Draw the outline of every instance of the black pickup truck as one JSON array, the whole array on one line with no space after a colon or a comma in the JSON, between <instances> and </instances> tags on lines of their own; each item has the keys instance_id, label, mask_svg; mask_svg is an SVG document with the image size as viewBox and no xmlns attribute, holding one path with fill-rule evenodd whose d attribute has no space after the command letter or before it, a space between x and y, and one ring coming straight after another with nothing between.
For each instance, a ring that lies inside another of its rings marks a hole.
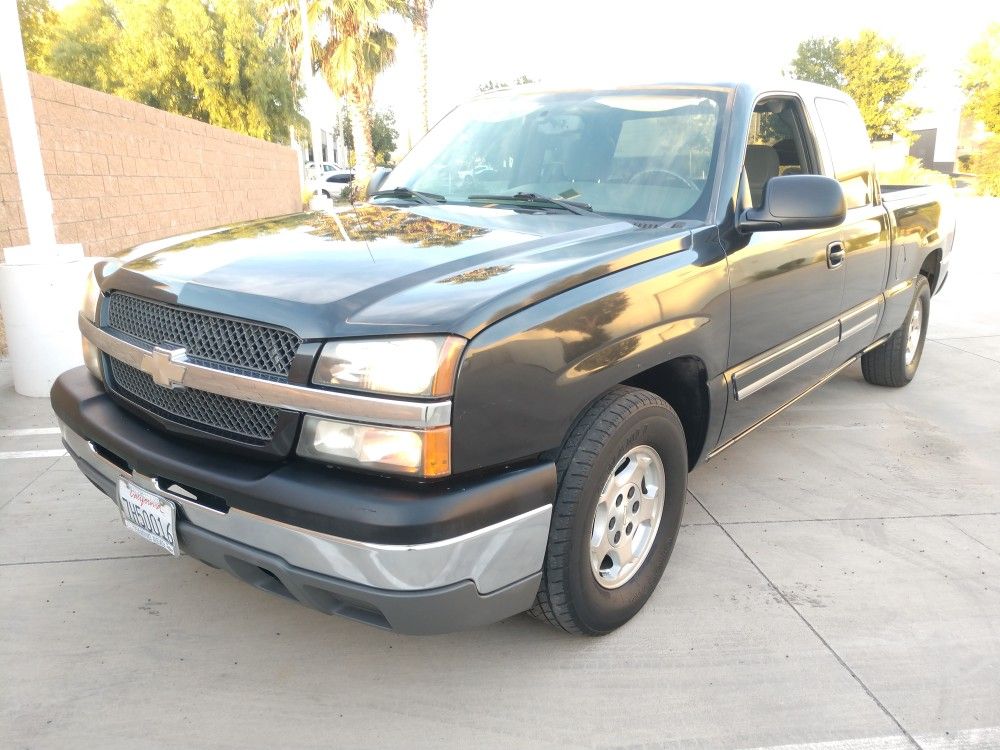
<instances>
[{"instance_id":1,"label":"black pickup truck","mask_svg":"<svg viewBox=\"0 0 1000 750\"><path fill-rule=\"evenodd\" d=\"M224 228L98 264L80 315L86 365L61 375L50 396L68 449L88 478L119 506L125 526L177 555L181 550L256 587L328 612L407 633L442 632L496 621L524 610L574 634L606 634L634 616L655 589L678 536L688 473L859 358L867 381L896 388L911 381L920 361L931 301L946 279L955 223L935 191L879 186L862 120L853 102L833 89L786 81L771 86L670 84L602 90L523 90L490 94L455 109L390 173L373 177L366 202Z\"/></svg>"}]
</instances>

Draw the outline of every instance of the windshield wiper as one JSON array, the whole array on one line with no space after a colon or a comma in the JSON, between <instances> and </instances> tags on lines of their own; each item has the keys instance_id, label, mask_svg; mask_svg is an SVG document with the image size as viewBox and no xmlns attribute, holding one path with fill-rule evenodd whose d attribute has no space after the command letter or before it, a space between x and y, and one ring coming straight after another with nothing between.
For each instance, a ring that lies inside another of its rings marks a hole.
<instances>
[{"instance_id":1,"label":"windshield wiper","mask_svg":"<svg viewBox=\"0 0 1000 750\"><path fill-rule=\"evenodd\" d=\"M413 190L404 186L398 187L386 190L380 190L373 193L369 198L384 197L388 197L412 200L421 204L430 205L447 202L445 196L437 194Z\"/></svg>"},{"instance_id":2,"label":"windshield wiper","mask_svg":"<svg viewBox=\"0 0 1000 750\"><path fill-rule=\"evenodd\" d=\"M592 206L586 203L555 197L544 196L536 193L528 192L521 192L511 195L468 195L468 201L481 201L519 203L534 205L541 207L545 206L565 210L575 214L584 215L595 213Z\"/></svg>"}]
</instances>

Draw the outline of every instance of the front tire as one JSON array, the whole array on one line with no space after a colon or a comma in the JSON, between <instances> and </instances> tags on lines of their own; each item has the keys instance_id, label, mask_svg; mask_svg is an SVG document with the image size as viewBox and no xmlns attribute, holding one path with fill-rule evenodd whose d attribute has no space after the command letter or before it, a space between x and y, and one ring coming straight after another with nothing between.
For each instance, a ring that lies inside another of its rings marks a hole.
<instances>
[{"instance_id":1,"label":"front tire","mask_svg":"<svg viewBox=\"0 0 1000 750\"><path fill-rule=\"evenodd\" d=\"M916 373L923 351L929 319L930 301L930 288L926 278L921 274L915 283L916 288L913 300L901 327L894 332L887 341L875 349L862 355L861 362L863 375L866 381L872 384L889 387L902 387L911 382Z\"/></svg>"},{"instance_id":2,"label":"front tire","mask_svg":"<svg viewBox=\"0 0 1000 750\"><path fill-rule=\"evenodd\" d=\"M593 636L607 634L630 620L648 600L664 572L679 530L688 474L686 438L679 419L671 407L655 394L635 388L617 387L596 401L577 421L560 452L557 463L559 481L539 592L530 614L568 632Z\"/></svg>"}]
</instances>

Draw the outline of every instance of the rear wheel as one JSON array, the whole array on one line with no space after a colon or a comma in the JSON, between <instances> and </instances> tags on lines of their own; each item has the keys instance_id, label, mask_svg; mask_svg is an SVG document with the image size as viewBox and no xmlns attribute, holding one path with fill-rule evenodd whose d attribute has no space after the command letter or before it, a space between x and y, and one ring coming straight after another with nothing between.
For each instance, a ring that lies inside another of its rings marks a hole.
<instances>
[{"instance_id":1,"label":"rear wheel","mask_svg":"<svg viewBox=\"0 0 1000 750\"><path fill-rule=\"evenodd\" d=\"M915 375L922 355L929 320L930 288L927 280L923 275L917 277L915 294L907 315L901 327L894 332L887 341L875 349L862 355L861 361L863 377L870 383L890 387L902 387L909 383Z\"/></svg>"},{"instance_id":2,"label":"rear wheel","mask_svg":"<svg viewBox=\"0 0 1000 750\"><path fill-rule=\"evenodd\" d=\"M624 624L640 610L655 589L670 556L679 529L687 480L687 460L685 434L676 413L664 400L642 389L617 387L598 400L580 417L562 448L557 463L559 482L540 589L530 614L574 634L603 635Z\"/></svg>"}]
</instances>

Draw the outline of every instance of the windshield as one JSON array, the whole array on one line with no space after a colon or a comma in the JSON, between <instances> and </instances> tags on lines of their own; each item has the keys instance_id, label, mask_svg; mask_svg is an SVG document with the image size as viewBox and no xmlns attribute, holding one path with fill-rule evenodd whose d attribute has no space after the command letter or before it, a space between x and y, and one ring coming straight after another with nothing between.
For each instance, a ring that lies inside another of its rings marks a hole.
<instances>
[{"instance_id":1,"label":"windshield","mask_svg":"<svg viewBox=\"0 0 1000 750\"><path fill-rule=\"evenodd\" d=\"M447 202L467 203L484 202L479 196L531 194L586 204L599 213L653 219L704 218L707 211L725 97L723 92L678 89L652 92L529 94L503 94L479 99L458 108L438 124L390 174L382 189L406 188L443 197Z\"/></svg>"}]
</instances>

